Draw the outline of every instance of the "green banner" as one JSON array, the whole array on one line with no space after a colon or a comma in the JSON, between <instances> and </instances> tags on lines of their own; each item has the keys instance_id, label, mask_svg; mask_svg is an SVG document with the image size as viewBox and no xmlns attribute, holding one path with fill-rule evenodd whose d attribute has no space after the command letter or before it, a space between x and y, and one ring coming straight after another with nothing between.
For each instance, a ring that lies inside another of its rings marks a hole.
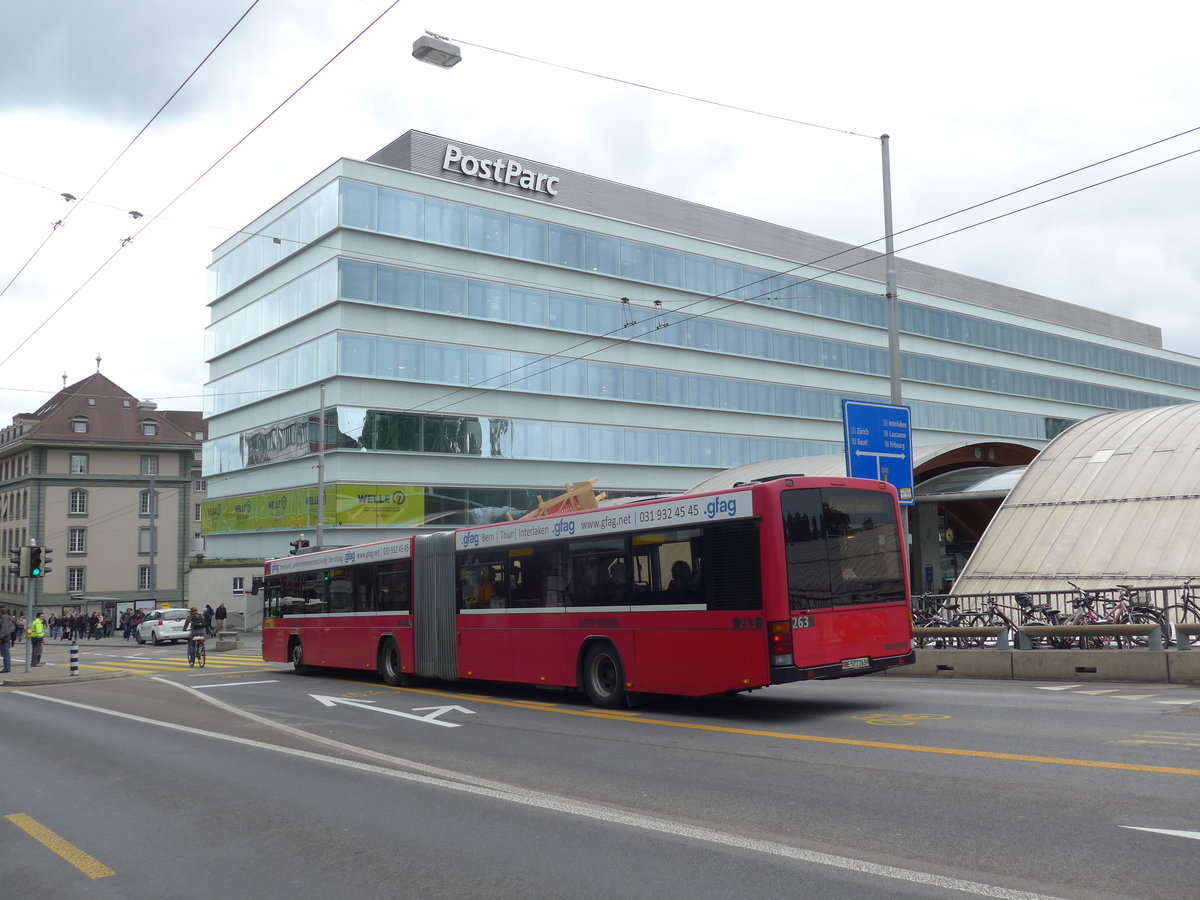
<instances>
[{"instance_id":1,"label":"green banner","mask_svg":"<svg viewBox=\"0 0 1200 900\"><path fill-rule=\"evenodd\" d=\"M269 493L202 502L202 533L212 533L315 528L318 503L316 487ZM424 489L420 487L388 485L338 484L325 487L325 526L408 527L421 525L424 520Z\"/></svg>"}]
</instances>

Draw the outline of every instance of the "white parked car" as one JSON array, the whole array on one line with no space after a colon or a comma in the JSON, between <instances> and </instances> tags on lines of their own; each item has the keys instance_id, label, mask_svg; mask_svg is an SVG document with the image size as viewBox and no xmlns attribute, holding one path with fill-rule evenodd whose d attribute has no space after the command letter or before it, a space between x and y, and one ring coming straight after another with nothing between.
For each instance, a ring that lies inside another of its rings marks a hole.
<instances>
[{"instance_id":1,"label":"white parked car","mask_svg":"<svg viewBox=\"0 0 1200 900\"><path fill-rule=\"evenodd\" d=\"M190 610L181 608L154 610L147 614L138 627L135 635L137 643L142 644L148 641L155 645L165 642L187 641L190 637Z\"/></svg>"}]
</instances>

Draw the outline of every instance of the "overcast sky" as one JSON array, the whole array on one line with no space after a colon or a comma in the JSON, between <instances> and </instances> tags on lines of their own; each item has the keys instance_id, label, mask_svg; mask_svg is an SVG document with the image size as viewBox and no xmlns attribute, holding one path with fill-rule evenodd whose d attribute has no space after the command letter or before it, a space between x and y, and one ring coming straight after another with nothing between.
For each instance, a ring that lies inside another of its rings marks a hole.
<instances>
[{"instance_id":1,"label":"overcast sky","mask_svg":"<svg viewBox=\"0 0 1200 900\"><path fill-rule=\"evenodd\" d=\"M100 370L130 392L167 408L199 409L204 380L205 272L213 247L340 156L363 159L412 128L855 243L883 235L879 134L890 133L896 231L904 229L1200 126L1200 11L1181 2L862 2L842 4L756 0L714 5L674 2L401 2L163 214L159 213L387 7L390 0L261 0L106 176L100 177L253 1L58 0L5 6L0 21L0 284L0 423L38 407L67 383ZM1199 131L896 239L902 256L1160 326L1167 349L1200 355L1200 151ZM427 29L460 41L465 61L448 72L414 61L410 45ZM909 244L1184 154L1181 158L906 251ZM565 70L552 63L806 123L795 124Z\"/></svg>"}]
</instances>

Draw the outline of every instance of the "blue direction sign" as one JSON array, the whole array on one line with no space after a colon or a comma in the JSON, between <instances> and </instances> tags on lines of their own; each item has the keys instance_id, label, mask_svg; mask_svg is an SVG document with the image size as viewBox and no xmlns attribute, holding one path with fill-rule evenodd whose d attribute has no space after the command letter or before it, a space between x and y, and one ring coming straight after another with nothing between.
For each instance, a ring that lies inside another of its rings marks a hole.
<instances>
[{"instance_id":1,"label":"blue direction sign","mask_svg":"<svg viewBox=\"0 0 1200 900\"><path fill-rule=\"evenodd\" d=\"M849 476L886 481L896 488L901 504L910 505L914 503L911 439L910 412L909 407L848 400L843 400L844 435L847 472Z\"/></svg>"}]
</instances>

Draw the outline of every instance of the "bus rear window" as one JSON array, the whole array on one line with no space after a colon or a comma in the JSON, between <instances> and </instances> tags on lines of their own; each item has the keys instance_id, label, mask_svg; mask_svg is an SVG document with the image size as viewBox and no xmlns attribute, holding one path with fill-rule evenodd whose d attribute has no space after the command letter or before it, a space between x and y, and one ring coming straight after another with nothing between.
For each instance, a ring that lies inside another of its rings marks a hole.
<instances>
[{"instance_id":1,"label":"bus rear window","mask_svg":"<svg viewBox=\"0 0 1200 900\"><path fill-rule=\"evenodd\" d=\"M785 491L781 496L790 609L801 610L901 600L905 597L899 533L892 496L881 491L866 491L837 488L816 488Z\"/></svg>"}]
</instances>

